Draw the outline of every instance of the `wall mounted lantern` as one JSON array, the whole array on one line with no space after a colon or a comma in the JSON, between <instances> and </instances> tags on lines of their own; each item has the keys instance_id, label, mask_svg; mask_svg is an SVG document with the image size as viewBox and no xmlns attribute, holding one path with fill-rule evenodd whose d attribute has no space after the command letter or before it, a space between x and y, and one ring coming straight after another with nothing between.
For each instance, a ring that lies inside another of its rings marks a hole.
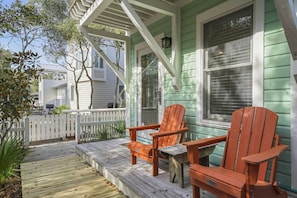
<instances>
[{"instance_id":1,"label":"wall mounted lantern","mask_svg":"<svg viewBox=\"0 0 297 198\"><path fill-rule=\"evenodd\" d=\"M169 37L166 36L161 39L162 43L162 48L166 48L164 49L169 48L170 48L172 43L172 39Z\"/></svg>"}]
</instances>

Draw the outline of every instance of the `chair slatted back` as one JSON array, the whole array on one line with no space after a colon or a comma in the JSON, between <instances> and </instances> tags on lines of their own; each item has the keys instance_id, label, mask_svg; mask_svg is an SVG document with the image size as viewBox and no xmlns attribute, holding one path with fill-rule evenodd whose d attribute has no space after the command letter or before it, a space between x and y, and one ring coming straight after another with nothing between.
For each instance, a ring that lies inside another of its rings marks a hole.
<instances>
[{"instance_id":1,"label":"chair slatted back","mask_svg":"<svg viewBox=\"0 0 297 198\"><path fill-rule=\"evenodd\" d=\"M164 113L161 124L160 125L159 132L167 132L174 131L183 127L185 127L184 124L183 120L185 112L186 111L184 106L179 104L175 104L166 107ZM158 146L160 147L169 146L173 145L177 143L180 143L181 139L179 142L180 137L177 135L170 135L172 136L168 136L160 138L159 138L158 142Z\"/></svg>"},{"instance_id":2,"label":"chair slatted back","mask_svg":"<svg viewBox=\"0 0 297 198\"><path fill-rule=\"evenodd\" d=\"M225 152L222 164L223 167L240 173L244 173L245 169L245 165L241 158L251 154L253 154L270 149L275 141L275 131L277 123L278 118L277 114L265 108L261 107L247 107L234 111L232 115L231 126L228 131L228 136L226 142ZM263 180L265 179L268 165L268 163L263 163L260 168L258 179Z\"/></svg>"}]
</instances>

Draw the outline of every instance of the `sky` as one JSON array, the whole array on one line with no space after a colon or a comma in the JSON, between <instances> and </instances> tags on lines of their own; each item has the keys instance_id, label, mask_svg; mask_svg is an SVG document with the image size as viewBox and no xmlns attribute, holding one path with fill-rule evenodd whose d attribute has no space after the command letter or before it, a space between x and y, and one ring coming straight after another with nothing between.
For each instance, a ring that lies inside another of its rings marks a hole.
<instances>
[{"instance_id":1,"label":"sky","mask_svg":"<svg viewBox=\"0 0 297 198\"><path fill-rule=\"evenodd\" d=\"M0 37L0 47L6 49L7 49L13 52L17 52L21 51L21 45L20 40L16 39L12 39L12 38L6 35ZM33 52L37 52L41 57L39 60L40 64L50 64L50 62L45 56L42 50L42 41L38 41L40 42L34 42L31 49ZM2 4L3 5L10 5L15 0L0 0L0 1ZM25 3L29 0L21 0L22 3Z\"/></svg>"},{"instance_id":2,"label":"sky","mask_svg":"<svg viewBox=\"0 0 297 198\"><path fill-rule=\"evenodd\" d=\"M13 0L1 0L0 3L1 1L3 5L9 5L13 2L15 1ZM29 0L21 0L22 3L24 3L28 1Z\"/></svg>"}]
</instances>

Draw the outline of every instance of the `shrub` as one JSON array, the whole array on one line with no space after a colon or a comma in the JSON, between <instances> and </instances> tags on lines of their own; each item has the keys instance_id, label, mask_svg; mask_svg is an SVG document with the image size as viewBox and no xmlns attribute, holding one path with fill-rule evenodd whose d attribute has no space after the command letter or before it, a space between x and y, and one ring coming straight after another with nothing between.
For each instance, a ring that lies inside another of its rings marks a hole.
<instances>
[{"instance_id":1,"label":"shrub","mask_svg":"<svg viewBox=\"0 0 297 198\"><path fill-rule=\"evenodd\" d=\"M62 114L63 109L64 110L66 110L70 109L67 105L63 104L65 105L62 105L58 107L56 107L54 113L57 114Z\"/></svg>"},{"instance_id":2,"label":"shrub","mask_svg":"<svg viewBox=\"0 0 297 198\"><path fill-rule=\"evenodd\" d=\"M120 137L124 137L125 136L126 128L125 121L119 121L114 125L116 126L112 126L112 130L113 129L118 133Z\"/></svg>"},{"instance_id":3,"label":"shrub","mask_svg":"<svg viewBox=\"0 0 297 198\"><path fill-rule=\"evenodd\" d=\"M18 177L17 176L17 172L19 172L19 166L20 164L23 160L25 156L28 152L28 149L26 149L22 148L21 143L20 141L12 138L11 138L7 140L4 140L0 146L0 184L3 184L4 181L14 176Z\"/></svg>"},{"instance_id":4,"label":"shrub","mask_svg":"<svg viewBox=\"0 0 297 198\"><path fill-rule=\"evenodd\" d=\"M102 131L98 131L98 134L97 132L99 140L102 140L100 141L104 140L108 140L109 139L108 134L107 128L105 126L104 129Z\"/></svg>"}]
</instances>

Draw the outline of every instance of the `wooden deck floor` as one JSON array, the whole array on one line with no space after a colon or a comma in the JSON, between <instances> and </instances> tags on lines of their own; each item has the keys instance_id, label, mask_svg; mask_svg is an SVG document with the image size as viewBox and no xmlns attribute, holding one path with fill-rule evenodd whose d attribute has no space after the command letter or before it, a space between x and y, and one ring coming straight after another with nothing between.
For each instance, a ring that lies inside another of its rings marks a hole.
<instances>
[{"instance_id":1,"label":"wooden deck floor","mask_svg":"<svg viewBox=\"0 0 297 198\"><path fill-rule=\"evenodd\" d=\"M180 188L176 180L174 184L169 182L168 161L162 159L159 163L160 167L158 176L153 177L151 174L151 165L139 159L137 164L132 166L130 162L130 151L125 145L130 140L126 139L117 139L111 140L77 145L77 153L97 170L101 174L115 185L125 194L130 197L155 198L164 198L169 197L171 198L192 197L192 193L191 189L190 180L186 170L184 170L185 176L185 188ZM214 196L203 191L201 198L213 198ZM184 167L188 170L188 165Z\"/></svg>"},{"instance_id":2,"label":"wooden deck floor","mask_svg":"<svg viewBox=\"0 0 297 198\"><path fill-rule=\"evenodd\" d=\"M122 193L118 189L86 163L82 158L75 154L75 143L57 143L49 145L36 147L30 150L31 152L26 159L26 162L21 164L22 194L24 198L30 198L39 197L41 198L52 197L58 198L71 197L127 197Z\"/></svg>"},{"instance_id":3,"label":"wooden deck floor","mask_svg":"<svg viewBox=\"0 0 297 198\"><path fill-rule=\"evenodd\" d=\"M73 142L59 143L34 147L31 151L30 155L26 158L26 162L21 165L23 198L44 197L74 197L96 197L100 198L115 197L125 197L125 195L131 198L135 198L139 197L146 198L171 198L192 197L191 187L188 172L188 166L185 166L184 175L185 173L185 188L180 188L177 183L169 183L168 161L160 160L160 166L159 175L155 177L151 176L151 165L139 159L137 164L132 166L130 163L130 153L126 145L130 141L124 138L118 139L77 145ZM201 198L214 198L214 196L202 190ZM288 196L291 198L296 196ZM88 166L87 163L93 167ZM98 172L102 175L101 177Z\"/></svg>"}]
</instances>

